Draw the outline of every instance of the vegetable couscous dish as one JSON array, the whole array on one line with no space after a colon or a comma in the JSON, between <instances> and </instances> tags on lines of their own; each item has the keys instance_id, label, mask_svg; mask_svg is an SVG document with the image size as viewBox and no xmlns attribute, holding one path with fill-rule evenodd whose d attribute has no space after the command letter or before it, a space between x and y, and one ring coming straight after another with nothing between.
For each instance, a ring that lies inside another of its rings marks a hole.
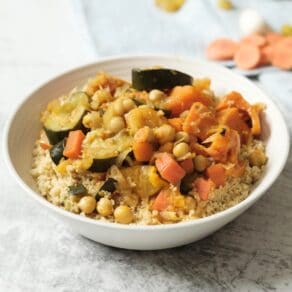
<instances>
[{"instance_id":1,"label":"vegetable couscous dish","mask_svg":"<svg viewBox=\"0 0 292 292\"><path fill-rule=\"evenodd\" d=\"M264 109L264 104L249 104L240 93L233 91L221 97L216 96L210 86L210 80L206 78L194 79L186 73L162 68L132 69L132 84L100 72L82 87L74 89L69 93L51 101L41 114L42 129L33 151L33 161L31 173L41 194L50 202L68 211L95 219L126 224L134 223L147 225L172 223L205 217L233 206L246 198L249 194L255 182L260 178L267 160L264 145L260 139L261 129L261 113Z\"/></svg>"}]
</instances>

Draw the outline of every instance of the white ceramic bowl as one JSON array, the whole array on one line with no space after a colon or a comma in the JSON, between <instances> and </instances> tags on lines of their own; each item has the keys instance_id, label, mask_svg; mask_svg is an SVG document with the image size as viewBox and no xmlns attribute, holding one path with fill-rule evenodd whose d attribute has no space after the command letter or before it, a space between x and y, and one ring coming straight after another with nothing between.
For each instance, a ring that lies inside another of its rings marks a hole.
<instances>
[{"instance_id":1,"label":"white ceramic bowl","mask_svg":"<svg viewBox=\"0 0 292 292\"><path fill-rule=\"evenodd\" d=\"M183 245L203 238L217 230L238 216L256 202L274 182L283 168L287 158L289 149L289 137L287 128L281 114L270 98L250 81L234 74L229 70L207 62L183 59L178 57L158 56L136 56L132 57L121 57L102 60L66 73L48 82L28 96L23 101L15 110L6 127L4 143L4 156L10 170L15 179L32 198L72 227L78 233L95 241L108 245L122 248L142 250L150 250L168 248ZM123 225L92 220L63 210L53 205L40 196L33 180L30 174L32 150L41 126L39 120L40 112L50 100L68 91L77 85L82 83L89 77L101 70L113 75L129 80L132 67L149 67L158 65L183 71L195 77L209 77L212 81L212 87L217 93L222 94L227 91L234 90L240 91L249 102L264 102L266 106L263 137L267 144L267 154L269 158L267 169L261 180L255 187L249 197L237 205L224 211L205 218L181 223L155 226ZM18 150L21 144L21 151Z\"/></svg>"}]
</instances>

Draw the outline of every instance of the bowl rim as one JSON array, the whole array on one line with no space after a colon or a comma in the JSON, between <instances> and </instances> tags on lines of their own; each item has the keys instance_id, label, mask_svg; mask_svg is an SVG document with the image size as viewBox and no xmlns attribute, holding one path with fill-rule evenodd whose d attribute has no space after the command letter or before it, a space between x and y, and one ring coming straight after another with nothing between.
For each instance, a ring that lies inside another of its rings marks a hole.
<instances>
[{"instance_id":1,"label":"bowl rim","mask_svg":"<svg viewBox=\"0 0 292 292\"><path fill-rule=\"evenodd\" d=\"M55 75L37 87L18 102L13 108L5 125L3 133L3 141L2 145L4 160L10 173L21 187L35 200L46 208L55 212L60 216L64 216L75 221L79 221L105 228L133 231L153 231L174 229L188 227L202 224L218 220L241 210L245 211L248 208L266 193L279 176L286 164L288 158L290 146L290 139L289 130L281 112L272 99L262 90L245 77L237 75L230 70L220 65L201 59L192 59L182 56L162 54L147 54L135 55L128 54L124 55L118 55L101 58L95 61L86 63L80 66L74 67L61 73ZM283 136L281 137L282 149L282 154L278 168L272 177L260 190L256 188L244 200L229 208L209 216L201 218L188 220L175 223L155 225L123 224L105 221L106 220L97 220L67 211L51 203L38 193L29 187L22 179L14 167L10 158L8 141L11 125L16 117L17 113L29 98L40 90L45 86L57 80L86 69L92 66L97 66L104 62L109 63L121 60L126 60L141 59L150 57L153 61L161 59L169 60L169 59L197 64L212 66L217 70L221 70L221 72L231 76L236 76L240 81L255 87L260 91L274 108L277 113L281 123L281 127L283 131Z\"/></svg>"}]
</instances>

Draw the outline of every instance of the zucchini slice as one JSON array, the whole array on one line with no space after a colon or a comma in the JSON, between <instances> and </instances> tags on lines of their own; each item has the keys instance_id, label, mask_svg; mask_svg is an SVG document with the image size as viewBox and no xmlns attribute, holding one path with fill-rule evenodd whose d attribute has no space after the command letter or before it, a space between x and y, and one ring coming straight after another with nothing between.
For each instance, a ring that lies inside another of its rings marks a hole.
<instances>
[{"instance_id":1,"label":"zucchini slice","mask_svg":"<svg viewBox=\"0 0 292 292\"><path fill-rule=\"evenodd\" d=\"M50 156L53 162L57 165L58 165L60 161L64 156L63 157L63 153L65 146L65 139L64 139L60 141L51 148L49 152L50 152Z\"/></svg>"},{"instance_id":2,"label":"zucchini slice","mask_svg":"<svg viewBox=\"0 0 292 292\"><path fill-rule=\"evenodd\" d=\"M86 189L82 183L77 183L79 184L69 186L68 189L68 193L71 195L75 196L79 195L86 194L87 190Z\"/></svg>"},{"instance_id":3,"label":"zucchini slice","mask_svg":"<svg viewBox=\"0 0 292 292\"><path fill-rule=\"evenodd\" d=\"M89 167L89 171L96 172L105 172L114 164L115 164L117 157L118 156L114 155L109 157L103 158L97 158L93 159L93 162L90 168Z\"/></svg>"},{"instance_id":4,"label":"zucchini slice","mask_svg":"<svg viewBox=\"0 0 292 292\"><path fill-rule=\"evenodd\" d=\"M99 191L99 192L104 191L109 192L111 193L115 191L116 189L117 180L113 178L111 178L109 177L104 183L101 187Z\"/></svg>"},{"instance_id":5,"label":"zucchini slice","mask_svg":"<svg viewBox=\"0 0 292 292\"><path fill-rule=\"evenodd\" d=\"M149 91L153 89L158 89L163 90L170 89L176 86L181 85L191 85L193 82L193 78L189 75L175 70L163 68L161 69L138 69L134 68L132 71L132 85L135 89L140 90L144 90Z\"/></svg>"},{"instance_id":6,"label":"zucchini slice","mask_svg":"<svg viewBox=\"0 0 292 292\"><path fill-rule=\"evenodd\" d=\"M100 130L98 129L89 132L83 142L83 153L85 157L92 158L93 162L89 170L95 172L104 172L108 170L113 164L115 164L120 153L132 148L132 142L133 138L129 135L127 131L123 131L112 137L103 140L100 136Z\"/></svg>"},{"instance_id":7,"label":"zucchini slice","mask_svg":"<svg viewBox=\"0 0 292 292\"><path fill-rule=\"evenodd\" d=\"M132 166L129 163L134 157L133 153L132 148L129 148L119 154L116 161L116 165L119 167L124 166Z\"/></svg>"},{"instance_id":8,"label":"zucchini slice","mask_svg":"<svg viewBox=\"0 0 292 292\"><path fill-rule=\"evenodd\" d=\"M64 101L59 100L55 100L49 104L43 116L43 126L47 136L51 144L53 145L57 143L68 135L69 131L80 129L83 129L82 120L83 117L89 107L89 103L87 94L83 92L76 92Z\"/></svg>"},{"instance_id":9,"label":"zucchini slice","mask_svg":"<svg viewBox=\"0 0 292 292\"><path fill-rule=\"evenodd\" d=\"M197 176L197 174L193 173L189 174L188 174L183 178L182 178L180 186L180 192L185 195L189 193L192 189L193 187L193 183Z\"/></svg>"},{"instance_id":10,"label":"zucchini slice","mask_svg":"<svg viewBox=\"0 0 292 292\"><path fill-rule=\"evenodd\" d=\"M115 191L116 190L118 181L116 179L109 177L104 183L101 187L97 193L95 197L97 201L101 198L104 197L99 193L104 191L111 193Z\"/></svg>"}]
</instances>

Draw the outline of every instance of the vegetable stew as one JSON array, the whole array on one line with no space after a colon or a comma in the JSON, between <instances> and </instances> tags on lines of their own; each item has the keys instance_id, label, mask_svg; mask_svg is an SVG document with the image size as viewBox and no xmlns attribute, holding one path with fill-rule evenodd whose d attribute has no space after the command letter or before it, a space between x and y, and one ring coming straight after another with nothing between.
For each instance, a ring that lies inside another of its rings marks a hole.
<instances>
[{"instance_id":1,"label":"vegetable stew","mask_svg":"<svg viewBox=\"0 0 292 292\"><path fill-rule=\"evenodd\" d=\"M164 68L132 69L132 84L100 72L81 88L75 88L68 94L51 101L40 115L43 128L35 145L33 156L32 174L42 195L51 202L69 211L95 219L127 224L160 224L171 223L204 217L219 212L236 204L248 196L254 183L259 179L267 161L264 145L260 139L262 130L261 115L265 108L264 104L251 104L238 92L232 91L221 97L216 96L211 87L211 81L207 78L195 79L186 73Z\"/></svg>"}]
</instances>

